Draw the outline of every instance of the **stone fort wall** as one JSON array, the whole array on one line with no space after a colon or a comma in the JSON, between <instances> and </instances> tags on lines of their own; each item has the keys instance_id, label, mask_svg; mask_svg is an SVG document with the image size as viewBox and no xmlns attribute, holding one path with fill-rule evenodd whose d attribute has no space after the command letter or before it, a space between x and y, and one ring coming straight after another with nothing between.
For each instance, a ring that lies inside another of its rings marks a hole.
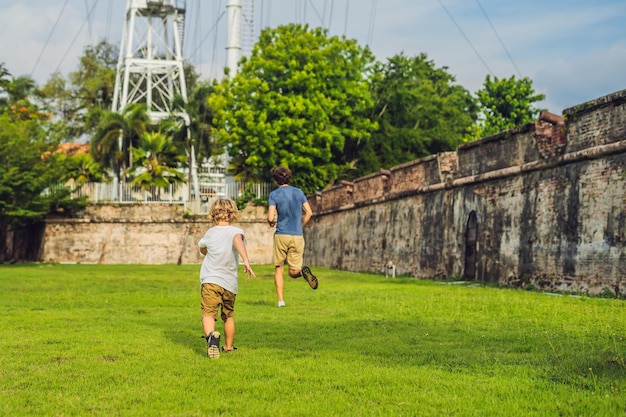
<instances>
[{"instance_id":1,"label":"stone fort wall","mask_svg":"<svg viewBox=\"0 0 626 417\"><path fill-rule=\"evenodd\" d=\"M213 223L205 215L185 219L182 206L169 204L94 204L89 206L78 218L62 218L48 217L46 221L40 259L45 262L58 263L140 264L181 264L202 263L202 257L196 244ZM273 231L266 223L265 209L261 207L247 207L241 214L240 219L234 225L242 228L246 234L248 254L252 263L263 264L272 264L271 250Z\"/></svg>"},{"instance_id":2,"label":"stone fort wall","mask_svg":"<svg viewBox=\"0 0 626 417\"><path fill-rule=\"evenodd\" d=\"M313 265L356 271L382 272L389 261L395 265L397 274L419 277L456 277L557 291L572 291L595 295L607 292L626 295L626 90L565 110L563 117L543 112L536 122L461 146L458 151L434 155L335 186L310 198L315 214L311 224L306 229L307 261Z\"/></svg>"},{"instance_id":3,"label":"stone fort wall","mask_svg":"<svg viewBox=\"0 0 626 417\"><path fill-rule=\"evenodd\" d=\"M309 197L315 215L305 230L307 245L305 260L309 265L355 271L382 272L386 263L393 262L397 274L415 277L443 278L456 277L557 291L626 294L626 96L624 90L566 110L562 116L543 112L538 121L460 147L456 152L441 153L347 182ZM195 244L210 225L207 218L185 219L179 206L138 204L134 205L93 205L78 219L47 218L39 258L45 262L119 263L198 263L202 260ZM237 225L246 231L251 262L271 264L272 230L266 225L264 208L248 208Z\"/></svg>"}]
</instances>

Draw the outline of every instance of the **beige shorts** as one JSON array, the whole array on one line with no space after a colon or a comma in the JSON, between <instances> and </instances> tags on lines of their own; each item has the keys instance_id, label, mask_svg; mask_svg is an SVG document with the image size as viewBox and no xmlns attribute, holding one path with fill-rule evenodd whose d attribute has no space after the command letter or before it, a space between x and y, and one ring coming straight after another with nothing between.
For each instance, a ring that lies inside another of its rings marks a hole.
<instances>
[{"instance_id":1,"label":"beige shorts","mask_svg":"<svg viewBox=\"0 0 626 417\"><path fill-rule=\"evenodd\" d=\"M286 261L289 267L293 269L301 269L303 262L303 256L305 245L304 236L286 235L274 235L273 255L274 265L279 266L284 265L285 261Z\"/></svg>"},{"instance_id":2,"label":"beige shorts","mask_svg":"<svg viewBox=\"0 0 626 417\"><path fill-rule=\"evenodd\" d=\"M221 305L221 319L225 321L234 315L234 307L236 296L237 295L216 284L205 283L201 285L201 302L202 316L209 316L217 320L219 306Z\"/></svg>"}]
</instances>

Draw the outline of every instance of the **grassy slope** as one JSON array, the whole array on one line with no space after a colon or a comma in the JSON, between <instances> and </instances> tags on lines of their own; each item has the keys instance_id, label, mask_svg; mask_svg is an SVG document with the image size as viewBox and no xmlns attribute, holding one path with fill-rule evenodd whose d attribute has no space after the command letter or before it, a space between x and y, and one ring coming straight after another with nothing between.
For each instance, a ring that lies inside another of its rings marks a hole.
<instances>
[{"instance_id":1,"label":"grassy slope","mask_svg":"<svg viewBox=\"0 0 626 417\"><path fill-rule=\"evenodd\" d=\"M241 279L236 311L238 351L215 360L206 358L200 330L198 265L164 266L27 265L0 267L0 415L20 415L307 416L482 416L505 415L515 416L578 415L623 416L626 412L626 307L624 301L550 296L545 294L479 286L447 285L424 280L388 279L375 275L316 269L321 288L312 292L303 280L286 280L286 309L276 309L271 266L256 266L258 280Z\"/></svg>"}]
</instances>

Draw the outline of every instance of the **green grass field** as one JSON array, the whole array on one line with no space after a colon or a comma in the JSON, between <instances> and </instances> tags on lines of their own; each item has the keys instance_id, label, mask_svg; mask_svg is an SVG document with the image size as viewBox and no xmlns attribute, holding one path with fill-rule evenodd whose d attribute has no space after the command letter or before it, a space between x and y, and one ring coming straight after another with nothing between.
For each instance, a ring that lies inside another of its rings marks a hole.
<instances>
[{"instance_id":1,"label":"green grass field","mask_svg":"<svg viewBox=\"0 0 626 417\"><path fill-rule=\"evenodd\" d=\"M626 416L626 305L623 300L580 298L482 286L409 279L387 279L378 275L314 269L320 280L320 288L313 292L304 281L285 278L286 308L277 309L271 266L255 266L258 278L248 281L242 275L236 307L236 352L216 359L207 359L200 324L198 265L34 265L0 266L0 388L0 416L500 416Z\"/></svg>"}]
</instances>

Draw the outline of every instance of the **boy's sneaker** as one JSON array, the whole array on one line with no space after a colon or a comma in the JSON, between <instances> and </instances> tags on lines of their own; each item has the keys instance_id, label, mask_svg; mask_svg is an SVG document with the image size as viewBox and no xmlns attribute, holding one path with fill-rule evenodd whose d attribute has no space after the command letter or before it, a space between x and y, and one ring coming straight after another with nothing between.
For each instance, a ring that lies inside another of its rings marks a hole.
<instances>
[{"instance_id":1,"label":"boy's sneaker","mask_svg":"<svg viewBox=\"0 0 626 417\"><path fill-rule=\"evenodd\" d=\"M301 271L302 275L307 282L308 282L310 286L313 290L317 289L318 285L318 281L317 279L312 273L309 267L307 266L303 266Z\"/></svg>"},{"instance_id":2,"label":"boy's sneaker","mask_svg":"<svg viewBox=\"0 0 626 417\"><path fill-rule=\"evenodd\" d=\"M278 301L277 307L279 308L284 307L285 307L285 302L283 301Z\"/></svg>"},{"instance_id":3,"label":"boy's sneaker","mask_svg":"<svg viewBox=\"0 0 626 417\"><path fill-rule=\"evenodd\" d=\"M207 344L207 356L210 358L219 358L220 354L220 332L214 331L208 336L206 336Z\"/></svg>"}]
</instances>

